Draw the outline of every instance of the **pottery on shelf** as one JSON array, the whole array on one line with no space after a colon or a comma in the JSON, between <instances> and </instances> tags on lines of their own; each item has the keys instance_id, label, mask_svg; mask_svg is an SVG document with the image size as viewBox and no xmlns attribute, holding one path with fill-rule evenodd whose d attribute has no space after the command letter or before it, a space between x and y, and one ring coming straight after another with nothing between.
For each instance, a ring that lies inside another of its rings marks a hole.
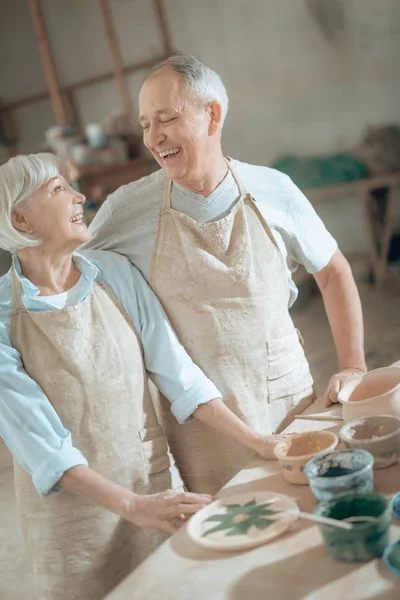
<instances>
[{"instance_id":1,"label":"pottery on shelf","mask_svg":"<svg viewBox=\"0 0 400 600\"><path fill-rule=\"evenodd\" d=\"M314 513L320 516L342 520L349 520L353 517L358 517L357 521L353 521L353 528L349 530L343 530L323 524L318 524L324 540L327 552L330 556L337 560L349 562L358 561L365 561L382 555L389 541L389 528L391 520L391 509L389 501L383 496L374 492L363 494L344 494L318 505Z\"/></svg>"},{"instance_id":2,"label":"pottery on shelf","mask_svg":"<svg viewBox=\"0 0 400 600\"><path fill-rule=\"evenodd\" d=\"M345 424L339 431L339 436L348 448L356 448L368 451L374 456L374 468L382 468L395 463L400 459L400 418L389 415L378 415L372 416L361 417Z\"/></svg>"},{"instance_id":3,"label":"pottery on shelf","mask_svg":"<svg viewBox=\"0 0 400 600\"><path fill-rule=\"evenodd\" d=\"M354 449L346 449L331 452L315 457L306 464L305 469L305 474L309 481L311 489L317 500L321 501L330 499L340 494L347 493L365 493L373 490L373 466L374 458L370 453L364 450Z\"/></svg>"},{"instance_id":4,"label":"pottery on shelf","mask_svg":"<svg viewBox=\"0 0 400 600\"><path fill-rule=\"evenodd\" d=\"M335 449L338 443L338 438L334 433L327 431L315 431L291 436L290 438L279 443L274 447L274 452L280 463L284 476L289 483L296 484L308 484L308 480L304 472L304 468L307 462L312 458L318 455Z\"/></svg>"},{"instance_id":5,"label":"pottery on shelf","mask_svg":"<svg viewBox=\"0 0 400 600\"><path fill-rule=\"evenodd\" d=\"M400 368L391 366L377 369L369 372L362 376L347 383L338 393L338 400L343 406L343 417L346 422L364 416L383 415L391 415L400 417Z\"/></svg>"}]
</instances>

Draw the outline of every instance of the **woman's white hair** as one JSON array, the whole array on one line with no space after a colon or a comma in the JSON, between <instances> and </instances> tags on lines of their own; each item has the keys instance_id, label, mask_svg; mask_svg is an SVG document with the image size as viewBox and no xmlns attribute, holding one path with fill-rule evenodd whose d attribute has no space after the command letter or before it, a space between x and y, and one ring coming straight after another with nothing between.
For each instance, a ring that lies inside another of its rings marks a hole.
<instances>
[{"instance_id":1,"label":"woman's white hair","mask_svg":"<svg viewBox=\"0 0 400 600\"><path fill-rule=\"evenodd\" d=\"M40 154L19 155L10 159L4 164L0 166L0 247L14 254L24 248L38 245L41 241L30 235L19 232L13 227L11 218L13 209L21 208L29 199L30 195L47 183L56 176L61 175L68 179L69 174L67 166L53 154L47 153L38 153Z\"/></svg>"},{"instance_id":2,"label":"woman's white hair","mask_svg":"<svg viewBox=\"0 0 400 600\"><path fill-rule=\"evenodd\" d=\"M227 91L220 76L212 69L204 64L192 55L174 55L151 68L150 75L165 67L171 67L173 70L181 75L186 85L191 92L206 103L216 101L221 105L222 109L221 124L221 129L223 125L228 112L228 105L229 103Z\"/></svg>"}]
</instances>

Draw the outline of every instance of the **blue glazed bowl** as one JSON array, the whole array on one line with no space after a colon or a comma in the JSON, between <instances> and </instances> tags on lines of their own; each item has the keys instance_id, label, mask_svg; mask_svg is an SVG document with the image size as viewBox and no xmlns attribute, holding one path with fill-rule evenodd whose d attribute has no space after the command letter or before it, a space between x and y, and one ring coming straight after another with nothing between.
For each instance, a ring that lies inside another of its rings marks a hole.
<instances>
[{"instance_id":1,"label":"blue glazed bowl","mask_svg":"<svg viewBox=\"0 0 400 600\"><path fill-rule=\"evenodd\" d=\"M312 492L318 501L322 501L329 500L340 494L347 493L364 493L373 491L373 466L374 460L372 455L367 451L356 449L348 449L329 452L314 458L307 463L305 467L305 473L309 481Z\"/></svg>"},{"instance_id":2,"label":"blue glazed bowl","mask_svg":"<svg viewBox=\"0 0 400 600\"><path fill-rule=\"evenodd\" d=\"M394 516L398 519L400 519L400 493L397 493L392 499L392 509Z\"/></svg>"},{"instance_id":3,"label":"blue glazed bowl","mask_svg":"<svg viewBox=\"0 0 400 600\"><path fill-rule=\"evenodd\" d=\"M393 572L400 577L400 540L396 541L385 548L383 555L383 559L386 566Z\"/></svg>"}]
</instances>

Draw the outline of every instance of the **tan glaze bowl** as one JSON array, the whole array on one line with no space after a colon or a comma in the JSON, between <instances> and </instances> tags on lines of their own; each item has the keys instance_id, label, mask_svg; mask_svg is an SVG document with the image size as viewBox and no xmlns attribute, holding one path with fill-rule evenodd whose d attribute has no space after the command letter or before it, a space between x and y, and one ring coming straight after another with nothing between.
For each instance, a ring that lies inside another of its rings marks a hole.
<instances>
[{"instance_id":1,"label":"tan glaze bowl","mask_svg":"<svg viewBox=\"0 0 400 600\"><path fill-rule=\"evenodd\" d=\"M350 421L364 416L391 415L400 417L400 369L397 367L385 367L371 371L363 376L351 381L342 388L338 394L338 399L343 407L343 417L345 421Z\"/></svg>"},{"instance_id":2,"label":"tan glaze bowl","mask_svg":"<svg viewBox=\"0 0 400 600\"><path fill-rule=\"evenodd\" d=\"M304 467L309 460L320 454L335 450L338 443L338 438L334 433L327 431L317 431L299 434L295 434L288 439L277 444L273 450L282 468L284 476L289 483L296 484L308 484L308 480L304 472Z\"/></svg>"},{"instance_id":3,"label":"tan glaze bowl","mask_svg":"<svg viewBox=\"0 0 400 600\"><path fill-rule=\"evenodd\" d=\"M365 416L347 423L339 430L339 436L348 448L365 450L371 453L374 458L374 468L382 468L395 463L400 459L400 418L389 415Z\"/></svg>"}]
</instances>

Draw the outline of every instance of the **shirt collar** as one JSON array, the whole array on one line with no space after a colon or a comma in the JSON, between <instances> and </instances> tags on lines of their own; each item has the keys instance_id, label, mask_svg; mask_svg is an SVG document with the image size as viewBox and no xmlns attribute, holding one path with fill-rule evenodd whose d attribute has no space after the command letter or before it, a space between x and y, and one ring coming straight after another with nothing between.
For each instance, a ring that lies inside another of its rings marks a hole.
<instances>
[{"instance_id":1,"label":"shirt collar","mask_svg":"<svg viewBox=\"0 0 400 600\"><path fill-rule=\"evenodd\" d=\"M99 269L88 259L78 252L73 252L73 260L85 279L91 284L95 280L99 273ZM34 297L40 294L40 290L35 285L22 274L21 265L17 255L13 255L13 265L15 269L22 288L22 295L26 297Z\"/></svg>"}]
</instances>

